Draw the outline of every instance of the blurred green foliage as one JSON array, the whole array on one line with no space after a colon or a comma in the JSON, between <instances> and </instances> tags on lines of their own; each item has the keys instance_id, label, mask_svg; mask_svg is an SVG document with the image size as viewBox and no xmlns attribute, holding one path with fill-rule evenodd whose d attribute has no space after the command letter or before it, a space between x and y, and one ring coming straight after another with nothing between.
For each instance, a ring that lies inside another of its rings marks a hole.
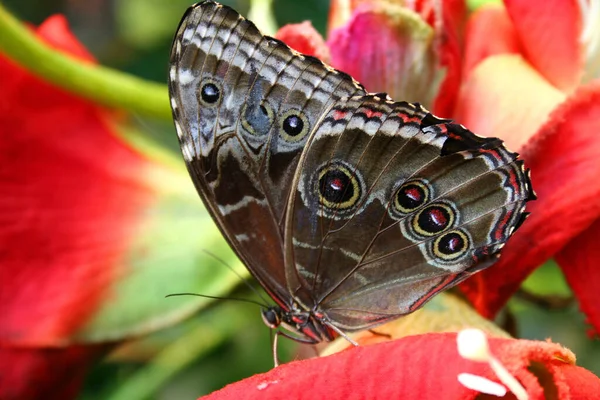
<instances>
[{"instance_id":1,"label":"blurred green foliage","mask_svg":"<svg viewBox=\"0 0 600 400\"><path fill-rule=\"evenodd\" d=\"M184 323L134 341L94 368L87 380L81 398L87 400L195 398L250 375L269 370L273 366L270 331L261 321L259 308L254 305L230 301L220 301ZM23 20L38 24L50 15L60 13L66 15L75 34L102 64L158 82L166 82L171 39L182 15L191 2L186 0L106 0L84 1L50 0L4 0L5 6ZM560 309L550 310L518 297L510 301L508 313L516 320L516 330L519 337L544 340L548 337L572 349L578 355L578 364L600 375L600 343L587 338L584 320L575 301ZM321 33L325 32L329 3L325 0L274 0L274 13L278 24L310 20ZM556 265L548 263L529 278L524 286L529 292L550 298L571 296L570 291ZM140 129L167 144L177 154L176 134L171 125L136 118ZM280 357L284 360L292 359L296 345L284 339L280 341ZM244 14L248 12L248 0L221 0ZM253 294L243 287L231 296L253 298ZM483 0L469 0L470 5L482 4Z\"/></svg>"}]
</instances>

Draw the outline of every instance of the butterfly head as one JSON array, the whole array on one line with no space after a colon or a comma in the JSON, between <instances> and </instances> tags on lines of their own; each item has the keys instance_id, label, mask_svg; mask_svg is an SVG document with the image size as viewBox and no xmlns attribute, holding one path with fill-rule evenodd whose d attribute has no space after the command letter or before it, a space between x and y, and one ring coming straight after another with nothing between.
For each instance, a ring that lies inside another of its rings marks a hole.
<instances>
[{"instance_id":1,"label":"butterfly head","mask_svg":"<svg viewBox=\"0 0 600 400\"><path fill-rule=\"evenodd\" d=\"M274 329L278 328L281 323L283 310L277 306L267 308L263 308L261 311L263 321L269 328Z\"/></svg>"},{"instance_id":2,"label":"butterfly head","mask_svg":"<svg viewBox=\"0 0 600 400\"><path fill-rule=\"evenodd\" d=\"M288 336L295 340L306 343L316 343L333 340L334 335L331 329L324 323L322 314L298 309L297 306L290 311L285 310L278 306L271 307L262 309L262 317L263 321L269 328L274 329L281 327L287 332L281 332L284 336Z\"/></svg>"}]
</instances>

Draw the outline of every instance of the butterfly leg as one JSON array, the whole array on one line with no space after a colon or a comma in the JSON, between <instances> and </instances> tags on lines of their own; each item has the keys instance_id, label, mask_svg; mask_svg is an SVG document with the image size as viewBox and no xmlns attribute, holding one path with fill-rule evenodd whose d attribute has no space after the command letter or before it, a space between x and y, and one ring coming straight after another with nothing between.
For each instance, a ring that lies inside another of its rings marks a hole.
<instances>
[{"instance_id":1,"label":"butterfly leg","mask_svg":"<svg viewBox=\"0 0 600 400\"><path fill-rule=\"evenodd\" d=\"M342 337L350 343L355 346L359 346L359 344L348 336L348 335L338 328L332 324L328 322L325 322L326 325L333 330L340 336Z\"/></svg>"},{"instance_id":2,"label":"butterfly leg","mask_svg":"<svg viewBox=\"0 0 600 400\"><path fill-rule=\"evenodd\" d=\"M309 344L313 345L319 343L316 340L307 336L295 336L287 333L283 331L278 330L275 332L275 336L273 340L273 347L272 347L274 362L275 367L279 366L278 354L277 350L278 336L282 336L300 343Z\"/></svg>"},{"instance_id":3,"label":"butterfly leg","mask_svg":"<svg viewBox=\"0 0 600 400\"><path fill-rule=\"evenodd\" d=\"M373 329L369 329L368 331L374 335L389 338L387 339L391 339L392 337L391 335L386 333L378 332Z\"/></svg>"}]
</instances>

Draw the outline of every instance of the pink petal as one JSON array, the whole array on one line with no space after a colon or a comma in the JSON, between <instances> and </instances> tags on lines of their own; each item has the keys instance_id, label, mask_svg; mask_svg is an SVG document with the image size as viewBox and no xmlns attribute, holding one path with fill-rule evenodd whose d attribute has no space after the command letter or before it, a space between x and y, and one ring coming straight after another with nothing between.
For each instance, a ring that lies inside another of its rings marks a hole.
<instances>
[{"instance_id":1,"label":"pink petal","mask_svg":"<svg viewBox=\"0 0 600 400\"><path fill-rule=\"evenodd\" d=\"M415 13L398 6L390 7L370 7L362 6L353 14L352 18L346 25L331 32L328 40L333 66L351 75L365 86L370 92L387 92L393 99L420 102L431 108L438 91L440 82L443 75L439 68L434 46L434 30Z\"/></svg>"}]
</instances>

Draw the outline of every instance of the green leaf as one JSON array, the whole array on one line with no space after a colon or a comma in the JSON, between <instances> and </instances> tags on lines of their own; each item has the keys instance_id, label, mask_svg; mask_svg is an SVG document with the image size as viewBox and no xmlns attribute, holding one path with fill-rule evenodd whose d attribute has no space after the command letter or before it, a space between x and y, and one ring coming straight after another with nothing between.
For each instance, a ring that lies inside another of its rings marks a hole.
<instances>
[{"instance_id":1,"label":"green leaf","mask_svg":"<svg viewBox=\"0 0 600 400\"><path fill-rule=\"evenodd\" d=\"M120 135L131 146L162 166L160 171L169 171L168 176L150 176L151 183L156 186L157 198L144 212L142 222L128 247L128 251L108 295L94 315L77 333L71 340L76 343L92 343L121 340L148 333L170 326L185 319L214 300L192 296L164 297L176 293L192 293L214 296L225 296L249 274L226 242L203 205L181 160L177 160L171 154L134 131L121 128Z\"/></svg>"},{"instance_id":2,"label":"green leaf","mask_svg":"<svg viewBox=\"0 0 600 400\"><path fill-rule=\"evenodd\" d=\"M566 297L572 295L572 292L559 267L554 260L550 260L537 269L523 282L522 287L532 293L539 295L557 295Z\"/></svg>"}]
</instances>

